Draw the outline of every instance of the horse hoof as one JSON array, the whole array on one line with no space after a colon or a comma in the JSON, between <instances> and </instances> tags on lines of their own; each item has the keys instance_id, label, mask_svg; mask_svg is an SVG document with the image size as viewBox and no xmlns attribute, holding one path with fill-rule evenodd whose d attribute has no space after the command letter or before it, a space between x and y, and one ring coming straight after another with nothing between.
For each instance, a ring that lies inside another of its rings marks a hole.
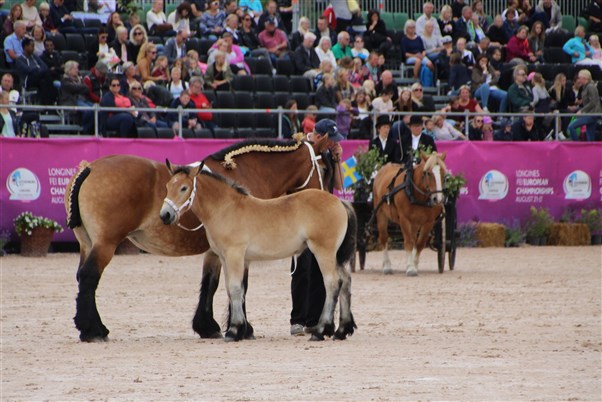
<instances>
[{"instance_id":1,"label":"horse hoof","mask_svg":"<svg viewBox=\"0 0 602 402\"><path fill-rule=\"evenodd\" d=\"M344 331L338 330L334 333L333 340L345 340L347 335L346 334Z\"/></svg>"},{"instance_id":2,"label":"horse hoof","mask_svg":"<svg viewBox=\"0 0 602 402\"><path fill-rule=\"evenodd\" d=\"M314 342L315 341L324 341L324 336L322 335L316 334L312 334L308 341L310 341Z\"/></svg>"},{"instance_id":3,"label":"horse hoof","mask_svg":"<svg viewBox=\"0 0 602 402\"><path fill-rule=\"evenodd\" d=\"M393 273L392 269L390 268L386 268L383 270L383 274L386 275L392 275Z\"/></svg>"},{"instance_id":4,"label":"horse hoof","mask_svg":"<svg viewBox=\"0 0 602 402\"><path fill-rule=\"evenodd\" d=\"M406 276L410 277L414 277L418 275L418 274L417 270L410 270L406 271Z\"/></svg>"},{"instance_id":5,"label":"horse hoof","mask_svg":"<svg viewBox=\"0 0 602 402\"><path fill-rule=\"evenodd\" d=\"M91 343L99 343L108 342L109 340L108 336L103 337L99 337L83 338L80 335L80 339L82 342Z\"/></svg>"},{"instance_id":6,"label":"horse hoof","mask_svg":"<svg viewBox=\"0 0 602 402\"><path fill-rule=\"evenodd\" d=\"M218 332L207 333L199 334L200 338L203 339L219 339L223 338L222 334L218 330Z\"/></svg>"},{"instance_id":7,"label":"horse hoof","mask_svg":"<svg viewBox=\"0 0 602 402\"><path fill-rule=\"evenodd\" d=\"M225 342L237 342L239 341L235 338L230 336L225 336L224 339Z\"/></svg>"}]
</instances>

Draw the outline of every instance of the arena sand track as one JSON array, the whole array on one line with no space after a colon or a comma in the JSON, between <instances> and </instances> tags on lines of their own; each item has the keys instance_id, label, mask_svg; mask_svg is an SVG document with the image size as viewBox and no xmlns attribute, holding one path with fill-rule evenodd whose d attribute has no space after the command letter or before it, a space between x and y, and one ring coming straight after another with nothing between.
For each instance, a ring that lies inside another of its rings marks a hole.
<instances>
[{"instance_id":1,"label":"arena sand track","mask_svg":"<svg viewBox=\"0 0 602 402\"><path fill-rule=\"evenodd\" d=\"M81 344L72 321L76 291L75 271L78 261L77 254L52 254L42 260L11 255L0 259L2 270L2 400L561 400L601 400L601 289L602 247L529 247L512 249L460 249L456 271L436 274L435 253L424 252L419 278L409 278L402 274L403 251L394 251L395 275L383 276L380 271L381 253L369 253L366 271L353 274L353 309L359 329L348 341L308 342L307 337L290 337L288 321L290 306L288 260L259 264L251 268L248 312L258 339L228 344L220 340L201 340L191 330L190 321L196 305L202 257L115 256L101 280L97 299L102 318L111 331L109 343ZM226 299L222 279L215 309L223 320Z\"/></svg>"}]
</instances>

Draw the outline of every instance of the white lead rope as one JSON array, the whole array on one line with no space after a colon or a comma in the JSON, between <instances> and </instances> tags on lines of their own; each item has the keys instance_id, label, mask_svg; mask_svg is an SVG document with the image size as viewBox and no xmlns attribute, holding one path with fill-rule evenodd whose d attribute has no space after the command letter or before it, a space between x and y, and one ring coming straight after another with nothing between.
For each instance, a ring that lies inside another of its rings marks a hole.
<instances>
[{"instance_id":1,"label":"white lead rope","mask_svg":"<svg viewBox=\"0 0 602 402\"><path fill-rule=\"evenodd\" d=\"M319 180L320 184L320 189L324 191L323 179L319 167L318 162L321 158L321 156L316 156L315 152L312 146L309 142L303 142L309 149L312 166L312 168L307 178L303 184L294 190L298 190L302 189L307 186L313 175L316 170Z\"/></svg>"}]
</instances>

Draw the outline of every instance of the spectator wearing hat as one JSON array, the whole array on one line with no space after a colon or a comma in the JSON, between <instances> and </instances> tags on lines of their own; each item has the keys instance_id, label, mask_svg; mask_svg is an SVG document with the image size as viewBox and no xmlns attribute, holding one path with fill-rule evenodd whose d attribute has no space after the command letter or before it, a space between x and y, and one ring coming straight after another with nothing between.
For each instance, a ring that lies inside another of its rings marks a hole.
<instances>
[{"instance_id":1,"label":"spectator wearing hat","mask_svg":"<svg viewBox=\"0 0 602 402\"><path fill-rule=\"evenodd\" d=\"M390 134L391 132L391 121L387 115L379 115L376 124L377 136L370 141L370 148L376 148L381 156L385 157L386 162L396 162L400 160L401 149L398 141L396 137Z\"/></svg>"},{"instance_id":2,"label":"spectator wearing hat","mask_svg":"<svg viewBox=\"0 0 602 402\"><path fill-rule=\"evenodd\" d=\"M16 59L16 69L20 77L20 81L25 89L38 88L38 94L41 105L52 105L56 102L58 94L57 90L54 86L52 77L48 66L44 63L40 57L34 54L34 40L26 36L22 42L23 50L23 54Z\"/></svg>"},{"instance_id":3,"label":"spectator wearing hat","mask_svg":"<svg viewBox=\"0 0 602 402\"><path fill-rule=\"evenodd\" d=\"M437 151L437 148L434 139L428 135L423 134L423 121L421 115L412 115L410 118L408 123L411 135L405 135L401 137L401 150L402 154L401 163L407 165L411 162L415 162L414 155L416 151L425 150Z\"/></svg>"},{"instance_id":4,"label":"spectator wearing hat","mask_svg":"<svg viewBox=\"0 0 602 402\"><path fill-rule=\"evenodd\" d=\"M288 51L288 40L286 34L281 30L276 27L276 22L274 18L270 17L265 20L265 28L258 36L261 46L267 49L269 53L272 65L276 65L277 60L285 56Z\"/></svg>"},{"instance_id":5,"label":"spectator wearing hat","mask_svg":"<svg viewBox=\"0 0 602 402\"><path fill-rule=\"evenodd\" d=\"M296 265L294 257L291 266L291 286L292 306L290 322L291 326L290 333L295 336L305 334L303 329L317 325L322 311L325 299L325 290L322 276L317 261L312 253L307 249L296 258ZM343 138L339 131L335 122L330 119L323 119L316 123L313 132L307 133L307 139L312 142L319 142L324 136L328 136L328 153L334 165L333 177L330 183L326 183L329 192L342 189L342 172L340 164L342 149L339 143Z\"/></svg>"}]
</instances>

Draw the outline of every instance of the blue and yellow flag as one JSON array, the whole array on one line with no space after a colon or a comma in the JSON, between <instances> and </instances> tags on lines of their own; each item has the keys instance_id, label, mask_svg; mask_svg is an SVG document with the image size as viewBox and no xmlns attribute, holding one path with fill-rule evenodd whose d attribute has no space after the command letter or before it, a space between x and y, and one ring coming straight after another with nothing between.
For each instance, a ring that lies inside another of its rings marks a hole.
<instances>
[{"instance_id":1,"label":"blue and yellow flag","mask_svg":"<svg viewBox=\"0 0 602 402\"><path fill-rule=\"evenodd\" d=\"M363 178L359 175L356 170L356 160L354 156L352 157L348 159L341 163L341 165L343 172L343 187L346 188L351 186Z\"/></svg>"}]
</instances>

